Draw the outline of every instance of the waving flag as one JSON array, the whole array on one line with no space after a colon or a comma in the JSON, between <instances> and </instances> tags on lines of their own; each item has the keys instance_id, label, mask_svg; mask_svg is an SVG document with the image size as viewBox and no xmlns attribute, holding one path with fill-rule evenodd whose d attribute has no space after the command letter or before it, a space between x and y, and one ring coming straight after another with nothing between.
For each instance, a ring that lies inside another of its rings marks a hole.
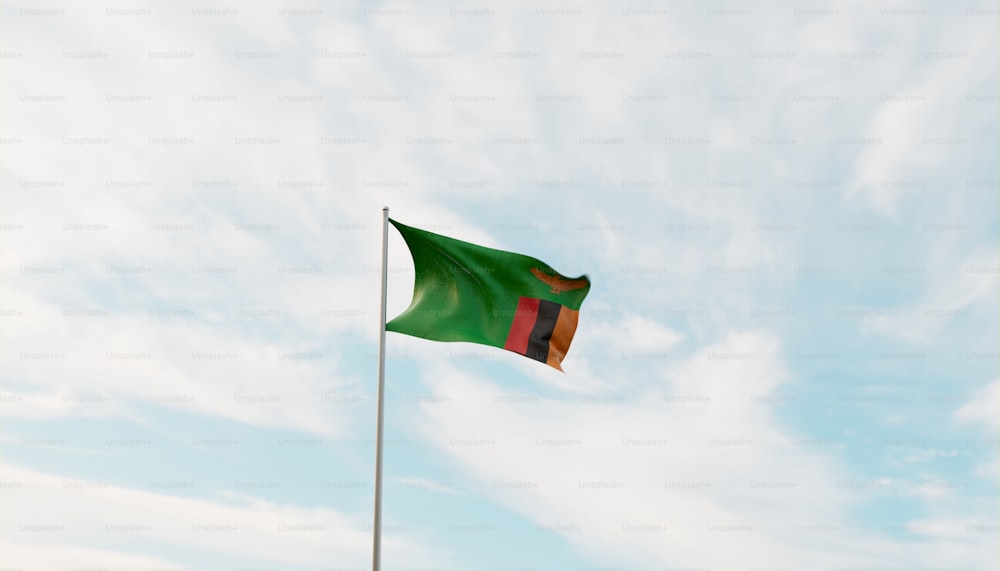
<instances>
[{"instance_id":1,"label":"waving flag","mask_svg":"<svg viewBox=\"0 0 1000 571\"><path fill-rule=\"evenodd\" d=\"M569 278L558 273L546 264L532 257L485 247L410 227L389 219L405 240L413 258L415 273L414 294L409 308L386 324L386 330L437 341L463 341L503 348L547 364L559 370L575 333L580 306L591 288L588 277Z\"/></svg>"}]
</instances>

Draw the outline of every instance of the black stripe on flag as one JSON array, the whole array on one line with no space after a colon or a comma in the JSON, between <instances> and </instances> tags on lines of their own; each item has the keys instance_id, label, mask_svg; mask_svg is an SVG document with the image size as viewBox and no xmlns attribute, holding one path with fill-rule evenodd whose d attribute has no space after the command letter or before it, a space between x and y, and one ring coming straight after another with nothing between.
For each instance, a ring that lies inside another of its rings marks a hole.
<instances>
[{"instance_id":1,"label":"black stripe on flag","mask_svg":"<svg viewBox=\"0 0 1000 571\"><path fill-rule=\"evenodd\" d=\"M530 334L525 356L543 362L547 362L549 347L549 343L557 321L562 305L548 300L540 300L535 324Z\"/></svg>"}]
</instances>

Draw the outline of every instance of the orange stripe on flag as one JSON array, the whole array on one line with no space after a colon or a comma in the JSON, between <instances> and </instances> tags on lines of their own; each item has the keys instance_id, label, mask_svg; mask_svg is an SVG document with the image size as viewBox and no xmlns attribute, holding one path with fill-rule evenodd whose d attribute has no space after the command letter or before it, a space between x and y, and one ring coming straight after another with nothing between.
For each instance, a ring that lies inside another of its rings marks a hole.
<instances>
[{"instance_id":1,"label":"orange stripe on flag","mask_svg":"<svg viewBox=\"0 0 1000 571\"><path fill-rule=\"evenodd\" d=\"M551 336L547 360L547 364L561 371L562 370L560 364L567 352L577 328L579 312L563 306L560 312L554 329Z\"/></svg>"}]
</instances>

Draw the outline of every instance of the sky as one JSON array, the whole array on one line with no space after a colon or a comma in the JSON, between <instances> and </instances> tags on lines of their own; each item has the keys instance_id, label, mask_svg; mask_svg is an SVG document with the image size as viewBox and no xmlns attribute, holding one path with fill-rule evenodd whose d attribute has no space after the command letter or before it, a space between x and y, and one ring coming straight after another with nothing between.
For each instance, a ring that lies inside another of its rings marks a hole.
<instances>
[{"instance_id":1,"label":"sky","mask_svg":"<svg viewBox=\"0 0 1000 571\"><path fill-rule=\"evenodd\" d=\"M1000 567L1000 347L997 291L1000 274L1000 48L996 2L420 2L46 2L6 1L0 11L0 568L11 571L362 570L371 564L376 383L382 206L403 224L539 258L567 276L587 274L592 284L563 373L498 348L387 335L382 568L412 571L589 571L992 570ZM400 235L389 229L388 317L409 306L413 265Z\"/></svg>"}]
</instances>

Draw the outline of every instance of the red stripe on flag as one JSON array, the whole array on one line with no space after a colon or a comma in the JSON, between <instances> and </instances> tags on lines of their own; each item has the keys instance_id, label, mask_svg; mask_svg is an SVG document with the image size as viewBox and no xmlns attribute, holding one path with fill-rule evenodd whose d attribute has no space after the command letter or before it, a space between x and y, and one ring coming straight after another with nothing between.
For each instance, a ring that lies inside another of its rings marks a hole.
<instances>
[{"instance_id":1,"label":"red stripe on flag","mask_svg":"<svg viewBox=\"0 0 1000 571\"><path fill-rule=\"evenodd\" d=\"M522 355L526 353L528 346L530 334L535 325L539 307L540 300L536 298L519 297L518 304L513 321L503 348Z\"/></svg>"}]
</instances>

